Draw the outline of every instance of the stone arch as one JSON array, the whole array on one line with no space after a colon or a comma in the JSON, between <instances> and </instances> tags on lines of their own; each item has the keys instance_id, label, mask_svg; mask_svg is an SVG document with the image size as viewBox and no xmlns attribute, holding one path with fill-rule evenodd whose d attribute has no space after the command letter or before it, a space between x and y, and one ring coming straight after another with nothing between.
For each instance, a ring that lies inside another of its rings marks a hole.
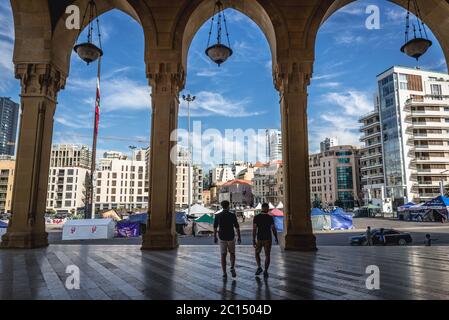
<instances>
[{"instance_id":1,"label":"stone arch","mask_svg":"<svg viewBox=\"0 0 449 320\"><path fill-rule=\"evenodd\" d=\"M24 1L18 0L10 0L13 15L15 36L14 53L13 59L15 64L32 61L39 62L48 62L51 58L51 53L48 44L51 40L51 32L52 28L51 17L48 2L47 0ZM36 18L28 19L32 14Z\"/></svg>"},{"instance_id":2,"label":"stone arch","mask_svg":"<svg viewBox=\"0 0 449 320\"><path fill-rule=\"evenodd\" d=\"M449 65L449 0L418 0L423 20L426 25L430 28L442 47L448 67ZM306 29L307 30L304 45L309 49L314 51L316 38L319 29L324 22L334 13L345 6L358 0L322 0L320 5L308 21ZM407 7L407 0L388 0L388 1L406 9Z\"/></svg>"},{"instance_id":3,"label":"stone arch","mask_svg":"<svg viewBox=\"0 0 449 320\"><path fill-rule=\"evenodd\" d=\"M150 46L150 43L156 41L156 28L150 11L147 5L144 1L130 0L111 0L107 1L97 1L98 12L99 16L107 12L116 9L128 15L141 25L144 34L146 46ZM58 69L68 75L70 66L70 59L73 52L73 47L77 39L79 30L68 30L65 26L65 14L64 12L58 21L53 32L51 51L51 59L53 63ZM80 7L82 16L89 0L77 0L72 2ZM87 25L83 25L83 30Z\"/></svg>"},{"instance_id":4,"label":"stone arch","mask_svg":"<svg viewBox=\"0 0 449 320\"><path fill-rule=\"evenodd\" d=\"M269 44L272 56L273 66L273 70L275 70L280 53L287 50L289 46L289 40L287 28L285 21L272 3L264 0L262 5L261 1L235 0L231 0L223 2L225 9L230 8L234 9L242 13L251 19L257 24L264 34ZM179 11L184 13L178 17L173 33L173 48L178 51L185 70L187 69L187 58L189 49L192 41L199 28L210 18L214 8L215 1L194 0L196 1L189 1L185 8Z\"/></svg>"}]
</instances>

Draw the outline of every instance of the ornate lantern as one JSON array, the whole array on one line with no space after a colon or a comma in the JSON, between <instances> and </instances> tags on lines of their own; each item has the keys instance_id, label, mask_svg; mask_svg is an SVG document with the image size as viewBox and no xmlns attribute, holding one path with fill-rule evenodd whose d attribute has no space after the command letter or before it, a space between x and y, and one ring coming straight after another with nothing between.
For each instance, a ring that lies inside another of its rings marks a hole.
<instances>
[{"instance_id":1,"label":"ornate lantern","mask_svg":"<svg viewBox=\"0 0 449 320\"><path fill-rule=\"evenodd\" d=\"M79 55L79 57L89 65L91 63L95 61L100 57L103 56L103 52L101 42L101 38L100 27L97 8L95 1L91 0L86 8L83 18L81 26L83 26L88 12L89 11L88 33L88 37L87 42L79 44L74 47L74 51ZM99 47L93 43L94 19L97 16L96 20L98 35L98 41ZM80 33L78 35L78 39L80 35L82 30L80 29Z\"/></svg>"},{"instance_id":2,"label":"ornate lantern","mask_svg":"<svg viewBox=\"0 0 449 320\"><path fill-rule=\"evenodd\" d=\"M208 57L215 63L219 66L227 60L233 53L230 45L229 36L226 19L224 11L223 4L218 0L215 4L212 18L207 47L208 47L205 52ZM210 43L212 32L213 32L215 17L218 13L217 22L217 43L211 46ZM227 46L222 43L222 27L224 26L226 34L227 42Z\"/></svg>"},{"instance_id":3,"label":"ornate lantern","mask_svg":"<svg viewBox=\"0 0 449 320\"><path fill-rule=\"evenodd\" d=\"M409 56L415 58L417 61L424 54L426 53L428 49L432 46L432 42L428 38L425 25L422 20L420 11L416 0L408 0L408 10L406 18L405 44L401 47L401 51ZM412 1L416 15L416 24L413 24L414 39L409 39L410 31L410 11ZM418 37L417 31L420 33ZM418 25L418 30L416 29Z\"/></svg>"}]
</instances>

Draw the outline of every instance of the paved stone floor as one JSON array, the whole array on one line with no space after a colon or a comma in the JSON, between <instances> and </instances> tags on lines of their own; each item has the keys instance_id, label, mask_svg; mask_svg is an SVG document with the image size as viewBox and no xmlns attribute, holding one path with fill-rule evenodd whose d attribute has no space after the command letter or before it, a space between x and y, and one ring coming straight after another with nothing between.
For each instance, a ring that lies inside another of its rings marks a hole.
<instances>
[{"instance_id":1,"label":"paved stone floor","mask_svg":"<svg viewBox=\"0 0 449 320\"><path fill-rule=\"evenodd\" d=\"M253 247L239 245L237 255L237 276L236 281L229 277L227 281L222 280L217 246L183 246L174 251L142 252L139 246L52 245L48 248L24 251L10 250L0 250L0 299L371 299L449 299L449 253L446 247L322 247L315 253L283 252L277 247L273 249L271 273L267 280L254 278ZM66 267L74 264L80 268L81 285L79 290L68 290L65 286L67 276ZM368 276L365 272L368 265L377 265L380 269L380 290L366 290L365 281Z\"/></svg>"}]
</instances>

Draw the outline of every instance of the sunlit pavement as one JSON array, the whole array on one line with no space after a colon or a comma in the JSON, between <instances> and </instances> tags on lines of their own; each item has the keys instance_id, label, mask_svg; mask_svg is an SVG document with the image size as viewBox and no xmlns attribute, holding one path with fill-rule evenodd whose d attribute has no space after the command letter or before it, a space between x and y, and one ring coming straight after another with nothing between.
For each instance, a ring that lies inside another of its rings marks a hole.
<instances>
[{"instance_id":1,"label":"sunlit pavement","mask_svg":"<svg viewBox=\"0 0 449 320\"><path fill-rule=\"evenodd\" d=\"M173 251L141 251L139 246L52 245L48 248L24 251L0 250L0 299L209 299L399 299L449 299L449 252L443 247L320 247L316 253L284 252L277 247L273 249L270 277L266 280L254 276L255 268L253 250L250 246L239 246L237 250L237 277L234 281L229 275L227 281L223 281L220 269L219 249L215 246L183 246ZM71 290L66 286L67 278L72 275L65 272L79 267L80 288ZM371 270L378 269L379 273L375 273L380 289L369 290L373 285Z\"/></svg>"}]
</instances>

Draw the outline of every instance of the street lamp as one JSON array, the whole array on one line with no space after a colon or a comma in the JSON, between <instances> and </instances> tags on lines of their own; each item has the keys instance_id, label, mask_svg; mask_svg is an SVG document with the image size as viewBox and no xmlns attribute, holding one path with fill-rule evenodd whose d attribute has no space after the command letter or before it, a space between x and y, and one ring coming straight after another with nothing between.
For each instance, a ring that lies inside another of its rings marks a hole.
<instances>
[{"instance_id":1,"label":"street lamp","mask_svg":"<svg viewBox=\"0 0 449 320\"><path fill-rule=\"evenodd\" d=\"M188 213L190 216L191 212L191 194L192 190L191 183L191 165L192 160L191 139L191 129L190 108L190 103L193 103L196 99L196 97L189 94L186 96L184 95L182 96L183 100L187 102L187 106L188 130Z\"/></svg>"},{"instance_id":2,"label":"street lamp","mask_svg":"<svg viewBox=\"0 0 449 320\"><path fill-rule=\"evenodd\" d=\"M426 30L425 25L422 20L420 10L417 3L417 0L408 0L408 9L406 19L405 44L401 47L401 51L409 56L414 58L417 60L424 54L426 53L428 49L432 46L432 42L428 38ZM416 16L416 24L413 25L414 38L410 40L409 38L410 28L410 9L412 1ZM416 25L418 25L419 37L417 34Z\"/></svg>"},{"instance_id":3,"label":"street lamp","mask_svg":"<svg viewBox=\"0 0 449 320\"><path fill-rule=\"evenodd\" d=\"M445 171L440 172L441 177L439 178L441 178L440 185L440 193L443 197L445 195L444 178L444 176L443 175L448 172L449 172L449 170L445 170Z\"/></svg>"},{"instance_id":4,"label":"street lamp","mask_svg":"<svg viewBox=\"0 0 449 320\"><path fill-rule=\"evenodd\" d=\"M208 39L207 48L205 52L208 57L215 63L219 66L227 60L233 53L230 44L229 35L226 18L224 12L223 4L218 0L215 4L213 13L211 21L211 25ZM214 25L215 16L218 12L217 23L217 43L211 46L210 45L210 41ZM225 29L227 40L227 46L222 43L222 28L223 24Z\"/></svg>"},{"instance_id":5,"label":"street lamp","mask_svg":"<svg viewBox=\"0 0 449 320\"><path fill-rule=\"evenodd\" d=\"M90 0L86 8L83 18L82 23L83 27L88 10L89 12L88 31L88 35L87 42L82 43L75 46L74 50L82 60L86 62L88 65L103 56L103 52L101 42L101 38L100 25L98 16L98 12L96 4L94 0ZM97 26L98 38L99 47L93 43L93 33L94 25L93 21L95 17ZM78 35L78 39L81 33L82 29L81 27Z\"/></svg>"},{"instance_id":6,"label":"street lamp","mask_svg":"<svg viewBox=\"0 0 449 320\"><path fill-rule=\"evenodd\" d=\"M136 148L137 150L137 147L133 145L130 145L129 148L131 151L131 169L130 178L133 176L131 175L135 173L134 172L133 168L134 166L133 162L134 158L134 154L133 153ZM134 207L132 201L130 204L130 210L132 211ZM133 195L133 203L134 201L134 193Z\"/></svg>"}]
</instances>

